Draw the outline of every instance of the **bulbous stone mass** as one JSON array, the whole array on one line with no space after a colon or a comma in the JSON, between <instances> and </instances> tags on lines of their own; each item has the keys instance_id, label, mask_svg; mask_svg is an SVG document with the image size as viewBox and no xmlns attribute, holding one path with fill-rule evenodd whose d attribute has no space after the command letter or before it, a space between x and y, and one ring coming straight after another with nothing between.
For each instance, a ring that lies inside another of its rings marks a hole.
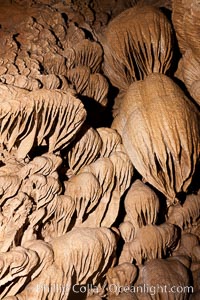
<instances>
[{"instance_id":1,"label":"bulbous stone mass","mask_svg":"<svg viewBox=\"0 0 200 300\"><path fill-rule=\"evenodd\" d=\"M0 0L0 253L0 300L140 300L199 300L200 288L200 145L200 41L199 37L200 19L200 2L196 0L43 0Z\"/></svg>"}]
</instances>

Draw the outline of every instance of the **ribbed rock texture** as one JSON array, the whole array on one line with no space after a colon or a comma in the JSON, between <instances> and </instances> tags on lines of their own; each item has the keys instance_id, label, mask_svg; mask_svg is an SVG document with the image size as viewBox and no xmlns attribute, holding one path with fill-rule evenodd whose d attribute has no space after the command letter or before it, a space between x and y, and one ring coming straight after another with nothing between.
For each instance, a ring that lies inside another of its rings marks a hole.
<instances>
[{"instance_id":1,"label":"ribbed rock texture","mask_svg":"<svg viewBox=\"0 0 200 300\"><path fill-rule=\"evenodd\" d=\"M200 287L200 119L199 65L200 61L200 3L196 0L118 0L114 1L102 0L62 0L16 0L0 1L0 230L0 300L77 300L114 300L175 299L186 300L199 299Z\"/></svg>"}]
</instances>

